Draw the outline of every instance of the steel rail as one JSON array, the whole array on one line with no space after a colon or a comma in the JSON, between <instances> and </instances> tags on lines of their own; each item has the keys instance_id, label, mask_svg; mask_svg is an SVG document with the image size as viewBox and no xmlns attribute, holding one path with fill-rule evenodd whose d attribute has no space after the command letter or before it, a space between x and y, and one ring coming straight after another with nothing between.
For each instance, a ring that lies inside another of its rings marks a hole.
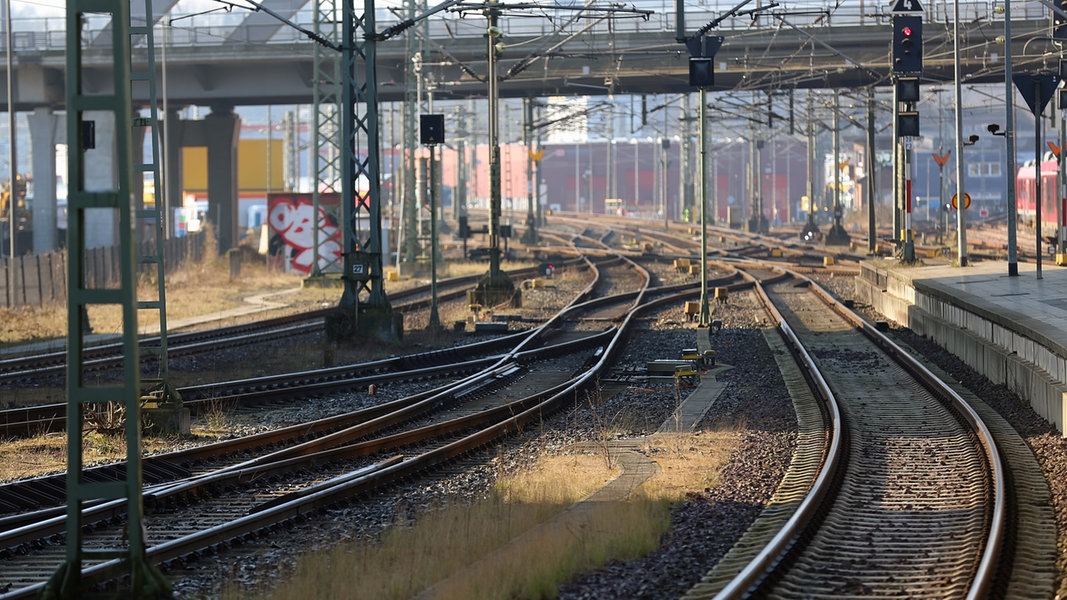
<instances>
[{"instance_id":1,"label":"steel rail","mask_svg":"<svg viewBox=\"0 0 1067 600\"><path fill-rule=\"evenodd\" d=\"M218 443L145 458L146 481L152 482L167 476L181 475L184 471L179 465L199 463L224 453L231 454L260 447L289 443L295 439L314 437L321 445L323 439L336 439L348 431L359 430L365 433L375 431L368 426L377 423L381 428L392 423L377 421L388 415L406 414L427 402L444 402L463 382L477 382L496 375L500 370L501 354L456 364L429 367L387 375L358 378L345 382L334 380L317 384L307 384L275 390L260 390L244 393L256 397L258 403L266 397L320 395L329 392L363 387L367 382L379 382L400 377L411 379L439 376L442 371L475 373L461 380L404 398L340 415ZM0 506L9 511L29 508L45 503L48 499L61 500L64 492L63 481L64 475L58 474L0 485ZM520 352L515 356L521 361L531 361L562 352L575 352L598 344L604 332ZM30 521L53 514L45 510L0 517L0 548L4 542L4 532ZM114 472L124 469L123 462L90 468L85 475L90 480L106 481L115 478ZM230 401L226 396L215 401ZM508 336L511 340L523 336Z\"/></svg>"},{"instance_id":2,"label":"steel rail","mask_svg":"<svg viewBox=\"0 0 1067 600\"><path fill-rule=\"evenodd\" d=\"M168 337L168 350L170 356L183 356L210 350L257 343L267 339L278 339L320 331L324 326L324 317L334 309L325 308L251 322L202 330L170 333ZM0 359L0 385L53 374L61 374L66 362L66 350L58 350ZM86 352L86 363L96 369L110 368L122 363L121 344L105 342L94 346ZM391 295L397 309L413 310L429 306L429 284L395 291ZM441 279L439 285L454 289L439 292L439 300L462 297L468 286L478 282L480 274ZM514 278L539 275L536 266L508 271ZM158 343L159 336L145 336L141 342L147 345ZM571 259L564 264L580 264Z\"/></svg>"},{"instance_id":3,"label":"steel rail","mask_svg":"<svg viewBox=\"0 0 1067 600\"><path fill-rule=\"evenodd\" d=\"M1007 534L1008 520L1007 478L1005 465L992 433L987 425L969 403L918 360L867 321L832 297L827 291L809 278L794 272L793 275L808 282L814 291L839 314L851 322L877 345L920 379L928 389L948 400L966 422L971 426L985 450L994 489L994 500L988 534L974 580L968 591L967 599L975 600L988 597L999 574L998 565Z\"/></svg>"},{"instance_id":4,"label":"steel rail","mask_svg":"<svg viewBox=\"0 0 1067 600\"><path fill-rule=\"evenodd\" d=\"M844 426L844 418L837 400L814 360L760 285L756 284L755 290L761 302L774 321L776 329L797 361L805 377L814 388L818 396L822 397L829 433L823 466L809 491L785 525L742 571L715 596L716 600L744 598L748 591L766 576L796 542L818 511L823 500L830 494L840 474L847 444L847 436Z\"/></svg>"},{"instance_id":5,"label":"steel rail","mask_svg":"<svg viewBox=\"0 0 1067 600\"><path fill-rule=\"evenodd\" d=\"M194 385L176 388L183 399L183 403L195 413L200 407L223 401L249 404L249 399L262 402L280 396L353 389L358 386L439 375L480 361L456 361L457 358L497 352L529 333L518 332L509 335L452 348L309 371ZM0 436L13 437L25 436L63 430L65 426L66 404L53 403L45 405L0 410Z\"/></svg>"},{"instance_id":6,"label":"steel rail","mask_svg":"<svg viewBox=\"0 0 1067 600\"><path fill-rule=\"evenodd\" d=\"M376 470L374 477L377 486L408 476L457 457L476 447L486 444L556 409L567 399L574 399L580 388L595 382L594 377L604 369L617 350L619 341L629 329L634 315L653 306L658 306L677 297L689 297L695 292L683 291L674 296L667 296L630 309L629 314L621 326L602 332L606 339L610 338L605 351L598 351L599 360L589 369L579 374L567 383L546 392L552 394L548 399L537 398L537 403L517 415L512 407L507 409L508 419L494 426L432 451L422 456ZM178 556L192 552L187 544L202 544L209 539L217 542L220 535L237 536L265 527L267 522L275 522L278 516L291 517L338 501L340 495L345 497L364 484L366 478L356 477L343 484L327 488L300 499L267 509L262 514L239 519L222 529L216 528L149 549L149 555L152 560L167 560L167 556ZM84 570L86 576L107 573L120 565L115 562L95 565ZM31 586L0 597L7 598L36 593L41 587ZM517 354L530 338L526 338L512 353ZM273 458L287 459L284 454L274 453ZM551 349L539 349L545 353Z\"/></svg>"},{"instance_id":7,"label":"steel rail","mask_svg":"<svg viewBox=\"0 0 1067 600\"><path fill-rule=\"evenodd\" d=\"M232 451L237 451L242 443L250 447L289 440L295 435L319 435L323 431L351 428L351 422L362 422L401 408L402 400L360 411L356 414L325 419L310 425L297 426L250 436L245 443L239 440L228 442L224 445ZM279 376L240 381L241 386L255 391L249 394L261 399L268 395L272 397L314 394L349 388L379 379L343 379L339 381L331 373L335 371L346 372L346 368L328 369L323 383L304 383L286 386L279 381ZM430 376L441 371L469 371L480 368L487 372L509 361L507 353L476 361L467 361L462 365L448 365L421 369L387 377L400 377L409 378ZM188 450L168 455L146 458L146 470L151 471L165 465L165 470L174 471L169 465L176 461L195 462L218 450L206 448ZM503 345L514 344L513 354L534 346L529 343L534 335L543 335L551 324L547 323L533 332L524 332L472 345L483 349L498 349ZM438 357L438 363L450 360L457 354L454 350L423 352L414 358L408 356L371 362L367 368L372 371L390 365L423 362L428 357ZM20 486L62 490L61 475L21 482ZM476 374L464 380L409 398L407 403L417 403L430 397L446 397L449 389L471 379L478 379ZM90 469L88 476L108 480L110 471L123 468L120 463ZM0 487L0 504L4 503L4 496L13 507L22 506L15 498L18 494L10 491L13 486ZM316 376L315 371L281 376L285 380L303 380ZM564 344L547 346L530 352L526 356L533 358L544 352L550 352ZM0 525L15 526L22 522L18 519L0 518ZM593 281L577 299L586 297L596 285L596 275ZM30 498L55 496L56 491L45 494L23 493ZM215 392L213 401L231 401L233 397L221 397ZM578 340L568 345L578 347L583 341Z\"/></svg>"},{"instance_id":8,"label":"steel rail","mask_svg":"<svg viewBox=\"0 0 1067 600\"><path fill-rule=\"evenodd\" d=\"M949 386L943 382L918 361L861 317L846 307L810 278L772 264L772 268L808 284L820 299L915 376L931 391L946 401L974 433L983 450L992 482L994 506L990 509L989 528L973 579L968 588L967 599L987 598L1000 572L998 568L1001 550L1006 536L1007 519L1006 478L1004 466L991 432L975 411ZM843 419L835 400L832 406L832 440L825 464L812 488L787 523L741 572L714 597L722 600L748 597L761 582L767 579L804 534L823 499L829 494L843 467L844 440ZM816 382L818 393L825 399L832 399L833 395L819 373L818 367L788 326L760 285L756 287L762 303L778 323L779 330L795 355L799 357L806 375ZM767 268L767 262L739 261Z\"/></svg>"}]
</instances>

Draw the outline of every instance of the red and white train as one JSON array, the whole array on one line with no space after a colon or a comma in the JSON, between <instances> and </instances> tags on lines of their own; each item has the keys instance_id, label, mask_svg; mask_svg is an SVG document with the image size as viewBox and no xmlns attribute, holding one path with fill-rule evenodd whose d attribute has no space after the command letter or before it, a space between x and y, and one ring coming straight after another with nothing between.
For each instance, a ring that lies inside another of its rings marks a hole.
<instances>
[{"instance_id":1,"label":"red and white train","mask_svg":"<svg viewBox=\"0 0 1067 600\"><path fill-rule=\"evenodd\" d=\"M1041 220L1043 225L1055 227L1057 223L1057 203L1060 203L1060 219L1067 219L1067 201L1057 187L1059 165L1054 155L1050 153L1046 153L1041 163ZM1037 196L1037 190L1034 161L1025 162L1019 169L1016 178L1016 199L1017 213L1020 223L1032 223L1036 220Z\"/></svg>"}]
</instances>

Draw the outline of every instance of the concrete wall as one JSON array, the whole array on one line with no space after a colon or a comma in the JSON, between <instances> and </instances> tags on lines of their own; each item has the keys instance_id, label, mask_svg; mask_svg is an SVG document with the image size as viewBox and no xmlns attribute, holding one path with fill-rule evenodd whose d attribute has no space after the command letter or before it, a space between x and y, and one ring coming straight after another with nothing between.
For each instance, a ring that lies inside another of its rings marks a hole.
<instances>
[{"instance_id":1,"label":"concrete wall","mask_svg":"<svg viewBox=\"0 0 1067 600\"><path fill-rule=\"evenodd\" d=\"M1067 420L1065 396L1067 390L1067 350L1038 331L1032 330L1024 324L1004 319L975 307L963 305L956 299L920 285L916 286L906 275L872 265L864 265L856 282L856 301L869 304L878 312L928 338L951 352L995 383L1002 384L1017 394L1036 412L1055 426L1062 434Z\"/></svg>"}]
</instances>

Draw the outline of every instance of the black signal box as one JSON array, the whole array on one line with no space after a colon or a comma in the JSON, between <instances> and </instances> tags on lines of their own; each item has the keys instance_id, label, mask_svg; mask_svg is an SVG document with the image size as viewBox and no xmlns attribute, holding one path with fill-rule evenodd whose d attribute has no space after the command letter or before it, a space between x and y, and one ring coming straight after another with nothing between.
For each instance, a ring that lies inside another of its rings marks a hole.
<instances>
[{"instance_id":1,"label":"black signal box","mask_svg":"<svg viewBox=\"0 0 1067 600\"><path fill-rule=\"evenodd\" d=\"M714 80L713 59L709 58L703 58L693 57L689 59L689 82L691 87L706 88L714 85Z\"/></svg>"},{"instance_id":2,"label":"black signal box","mask_svg":"<svg viewBox=\"0 0 1067 600\"><path fill-rule=\"evenodd\" d=\"M891 70L895 73L910 74L918 74L922 72L923 66L922 17L910 15L894 15L892 19L893 35Z\"/></svg>"},{"instance_id":3,"label":"black signal box","mask_svg":"<svg viewBox=\"0 0 1067 600\"><path fill-rule=\"evenodd\" d=\"M444 114L424 114L420 116L420 142L425 145L434 145L445 143L444 119Z\"/></svg>"},{"instance_id":4,"label":"black signal box","mask_svg":"<svg viewBox=\"0 0 1067 600\"><path fill-rule=\"evenodd\" d=\"M896 100L899 102L918 102L920 98L920 92L919 79L916 77L899 77L896 82Z\"/></svg>"}]
</instances>

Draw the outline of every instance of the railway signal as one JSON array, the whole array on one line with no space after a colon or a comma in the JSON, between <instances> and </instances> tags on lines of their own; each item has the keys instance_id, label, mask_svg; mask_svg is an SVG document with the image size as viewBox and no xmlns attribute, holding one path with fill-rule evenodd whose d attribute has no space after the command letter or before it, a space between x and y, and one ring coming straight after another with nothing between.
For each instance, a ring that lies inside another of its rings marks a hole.
<instances>
[{"instance_id":1,"label":"railway signal","mask_svg":"<svg viewBox=\"0 0 1067 600\"><path fill-rule=\"evenodd\" d=\"M689 60L689 82L690 86L698 88L706 88L714 85L714 76L713 61L711 58L699 57L691 57Z\"/></svg>"},{"instance_id":2,"label":"railway signal","mask_svg":"<svg viewBox=\"0 0 1067 600\"><path fill-rule=\"evenodd\" d=\"M725 39L721 36L703 36L692 38L685 42L690 53L689 66L689 80L690 86L701 89L705 89L714 85L714 70L713 63L715 55Z\"/></svg>"},{"instance_id":3,"label":"railway signal","mask_svg":"<svg viewBox=\"0 0 1067 600\"><path fill-rule=\"evenodd\" d=\"M420 119L420 135L421 143L428 146L430 151L429 171L430 227L430 236L431 298L430 313L428 325L429 331L441 329L438 307L437 286L437 224L438 220L436 202L436 147L445 142L444 114L421 114Z\"/></svg>"},{"instance_id":4,"label":"railway signal","mask_svg":"<svg viewBox=\"0 0 1067 600\"><path fill-rule=\"evenodd\" d=\"M1067 0L1055 0L1052 15L1052 39L1059 41L1067 40Z\"/></svg>"},{"instance_id":5,"label":"railway signal","mask_svg":"<svg viewBox=\"0 0 1067 600\"><path fill-rule=\"evenodd\" d=\"M919 113L914 111L902 112L898 113L897 132L898 137L920 137L920 120Z\"/></svg>"},{"instance_id":6,"label":"railway signal","mask_svg":"<svg viewBox=\"0 0 1067 600\"><path fill-rule=\"evenodd\" d=\"M424 145L432 145L443 144L445 140L444 114L422 114L420 117L420 142Z\"/></svg>"},{"instance_id":7,"label":"railway signal","mask_svg":"<svg viewBox=\"0 0 1067 600\"><path fill-rule=\"evenodd\" d=\"M916 74L921 73L923 66L922 37L922 16L906 15L894 15L892 18L893 24L892 72L902 74Z\"/></svg>"},{"instance_id":8,"label":"railway signal","mask_svg":"<svg viewBox=\"0 0 1067 600\"><path fill-rule=\"evenodd\" d=\"M896 79L897 102L918 102L920 99L920 89L918 77L902 77Z\"/></svg>"}]
</instances>

